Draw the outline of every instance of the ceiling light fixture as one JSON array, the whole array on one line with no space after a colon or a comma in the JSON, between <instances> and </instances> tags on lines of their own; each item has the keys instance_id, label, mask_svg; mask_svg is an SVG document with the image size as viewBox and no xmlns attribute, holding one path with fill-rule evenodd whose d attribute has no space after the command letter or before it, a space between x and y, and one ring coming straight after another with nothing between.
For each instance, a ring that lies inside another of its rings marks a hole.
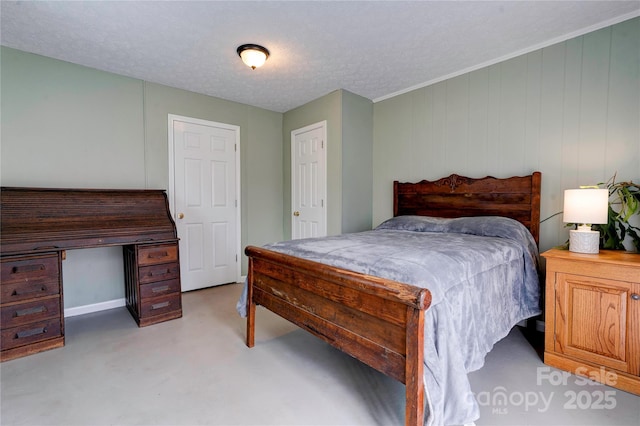
<instances>
[{"instance_id":1,"label":"ceiling light fixture","mask_svg":"<svg viewBox=\"0 0 640 426\"><path fill-rule=\"evenodd\" d=\"M237 52L240 57L245 64L253 69L255 69L263 65L269 56L269 51L265 48L259 45L253 44L245 44L237 47Z\"/></svg>"}]
</instances>

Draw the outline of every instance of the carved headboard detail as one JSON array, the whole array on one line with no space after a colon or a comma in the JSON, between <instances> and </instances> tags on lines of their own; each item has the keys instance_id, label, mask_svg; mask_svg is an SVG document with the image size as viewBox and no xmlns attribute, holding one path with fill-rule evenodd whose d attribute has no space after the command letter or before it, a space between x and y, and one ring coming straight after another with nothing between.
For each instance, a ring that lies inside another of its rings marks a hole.
<instances>
[{"instance_id":1,"label":"carved headboard detail","mask_svg":"<svg viewBox=\"0 0 640 426\"><path fill-rule=\"evenodd\" d=\"M406 183L394 182L394 216L407 215L418 215L440 217L487 216L499 216L510 217L523 223L530 231L537 243L539 242L541 173L536 171L530 175L505 178L486 177L477 179L453 174L435 181L423 180L417 183Z\"/></svg>"}]
</instances>

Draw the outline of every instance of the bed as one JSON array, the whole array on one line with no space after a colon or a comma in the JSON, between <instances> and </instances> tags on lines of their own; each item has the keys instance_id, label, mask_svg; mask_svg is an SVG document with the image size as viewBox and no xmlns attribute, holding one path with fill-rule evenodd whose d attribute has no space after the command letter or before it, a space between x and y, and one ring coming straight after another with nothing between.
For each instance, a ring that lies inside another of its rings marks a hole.
<instances>
[{"instance_id":1,"label":"bed","mask_svg":"<svg viewBox=\"0 0 640 426\"><path fill-rule=\"evenodd\" d=\"M480 415L465 374L482 366L486 354L518 321L539 314L537 267L541 173L535 172L530 175L502 179L491 177L476 179L454 174L438 180L413 183L394 182L393 217L371 231L340 236L282 242L262 247L249 246L244 250L250 261L245 289L238 303L238 312L246 317L246 345L254 347L256 305L261 305L377 370L405 384L406 394L405 425L469 423ZM444 248L444 253L414 253L413 243L430 250L430 246ZM480 247L488 241L500 251L495 255ZM462 259L448 267L448 259L457 257L459 252ZM486 264L490 266L480 273L472 268ZM507 259L495 267L490 258ZM443 270L445 277L437 278L434 270ZM512 241L511 232L523 241ZM521 268L523 278L512 268ZM397 249L393 238L402 241Z\"/></svg>"}]
</instances>

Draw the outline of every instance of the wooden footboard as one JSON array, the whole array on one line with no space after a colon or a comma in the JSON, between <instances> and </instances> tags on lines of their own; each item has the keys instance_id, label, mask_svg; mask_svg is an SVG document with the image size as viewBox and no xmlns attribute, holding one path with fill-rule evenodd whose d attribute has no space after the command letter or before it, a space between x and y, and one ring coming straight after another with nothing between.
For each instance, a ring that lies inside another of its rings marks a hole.
<instances>
[{"instance_id":1,"label":"wooden footboard","mask_svg":"<svg viewBox=\"0 0 640 426\"><path fill-rule=\"evenodd\" d=\"M424 312L432 302L429 290L398 282L361 274L252 246L248 246L245 251L249 259L247 309L247 346L254 347L256 305L261 305L329 343L335 347L387 375L405 384L406 390L406 425L422 425L424 413L423 359L424 355Z\"/></svg>"}]
</instances>

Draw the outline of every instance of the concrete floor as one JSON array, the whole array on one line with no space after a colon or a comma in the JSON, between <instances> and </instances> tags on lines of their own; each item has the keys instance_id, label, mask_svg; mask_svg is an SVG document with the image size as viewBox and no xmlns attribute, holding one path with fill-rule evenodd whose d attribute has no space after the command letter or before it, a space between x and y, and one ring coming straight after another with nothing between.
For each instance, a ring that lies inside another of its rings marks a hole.
<instances>
[{"instance_id":1,"label":"concrete floor","mask_svg":"<svg viewBox=\"0 0 640 426\"><path fill-rule=\"evenodd\" d=\"M0 424L7 425L401 425L404 421L404 386L336 350L264 309L258 310L255 348L249 350L244 343L245 321L236 314L234 307L241 290L241 285L229 285L182 294L184 318L140 329L123 308L66 319L66 347L0 364L1 399ZM574 376L566 376L542 363L535 348L517 327L491 351L482 370L469 374L481 407L481 416L476 425L640 425L640 397L599 384L588 384Z\"/></svg>"}]
</instances>

